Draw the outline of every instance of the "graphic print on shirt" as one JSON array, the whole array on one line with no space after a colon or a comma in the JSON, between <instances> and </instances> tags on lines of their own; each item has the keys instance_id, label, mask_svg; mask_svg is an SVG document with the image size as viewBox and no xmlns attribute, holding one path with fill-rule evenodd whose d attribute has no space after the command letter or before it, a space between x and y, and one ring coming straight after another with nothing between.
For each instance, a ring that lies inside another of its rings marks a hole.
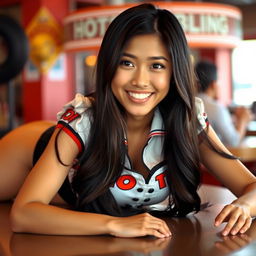
<instances>
[{"instance_id":1,"label":"graphic print on shirt","mask_svg":"<svg viewBox=\"0 0 256 256\"><path fill-rule=\"evenodd\" d=\"M110 189L115 199L121 207L125 207L127 208L131 207L137 209L144 209L144 207L149 206L163 202L167 198L169 194L169 189L167 184L166 175L166 166L162 166L152 174L147 183L143 176L139 173L124 169L121 176L117 180L115 184Z\"/></svg>"},{"instance_id":2,"label":"graphic print on shirt","mask_svg":"<svg viewBox=\"0 0 256 256\"><path fill-rule=\"evenodd\" d=\"M74 109L72 108L68 108L70 109L67 109L63 115L62 114L61 119L67 121L69 123L76 119L76 118L80 117L80 114L76 113Z\"/></svg>"}]
</instances>

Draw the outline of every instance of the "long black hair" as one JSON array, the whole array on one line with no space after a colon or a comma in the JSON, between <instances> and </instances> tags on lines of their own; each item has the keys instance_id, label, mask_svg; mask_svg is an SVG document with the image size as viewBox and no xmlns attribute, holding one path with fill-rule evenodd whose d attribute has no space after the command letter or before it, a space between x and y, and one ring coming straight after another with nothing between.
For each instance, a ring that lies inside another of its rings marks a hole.
<instances>
[{"instance_id":1,"label":"long black hair","mask_svg":"<svg viewBox=\"0 0 256 256\"><path fill-rule=\"evenodd\" d=\"M141 5L129 8L115 18L106 31L98 56L96 75L96 90L92 108L92 121L89 141L80 160L80 167L73 179L72 186L77 196L77 206L79 210L105 213L118 216L122 214L108 188L113 185L123 170L126 151L124 140L125 126L124 109L115 98L111 89L111 83L120 61L123 51L130 39L137 35L156 34L162 39L169 53L172 65L172 77L170 83L169 93L159 105L159 109L163 117L166 132L163 150L164 158L168 168L167 177L174 206L169 214L183 216L192 211L200 209L200 200L197 191L200 181L200 163L198 145L198 135L199 123L196 116L195 103L195 87L193 71L190 61L190 56L184 32L176 17L169 11L157 8L151 4L141 4Z\"/></svg>"}]
</instances>

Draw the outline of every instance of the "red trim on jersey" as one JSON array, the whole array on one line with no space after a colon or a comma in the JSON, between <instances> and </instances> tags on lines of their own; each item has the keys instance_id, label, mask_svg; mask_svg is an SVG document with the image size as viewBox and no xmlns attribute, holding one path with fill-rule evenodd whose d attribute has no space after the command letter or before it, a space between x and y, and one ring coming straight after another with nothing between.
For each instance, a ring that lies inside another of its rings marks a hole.
<instances>
[{"instance_id":1,"label":"red trim on jersey","mask_svg":"<svg viewBox=\"0 0 256 256\"><path fill-rule=\"evenodd\" d=\"M162 136L166 134L166 132L164 131L158 131L156 132L151 132L149 135L149 137L158 136Z\"/></svg>"},{"instance_id":2,"label":"red trim on jersey","mask_svg":"<svg viewBox=\"0 0 256 256\"><path fill-rule=\"evenodd\" d=\"M74 141L77 145L80 153L82 150L82 146L79 139L77 137L73 132L64 125L60 123L59 122L56 126L56 128L60 128L61 129L74 140Z\"/></svg>"},{"instance_id":3,"label":"red trim on jersey","mask_svg":"<svg viewBox=\"0 0 256 256\"><path fill-rule=\"evenodd\" d=\"M203 115L203 117L205 121L207 127L208 127L210 123L209 122L207 114L204 112Z\"/></svg>"}]
</instances>

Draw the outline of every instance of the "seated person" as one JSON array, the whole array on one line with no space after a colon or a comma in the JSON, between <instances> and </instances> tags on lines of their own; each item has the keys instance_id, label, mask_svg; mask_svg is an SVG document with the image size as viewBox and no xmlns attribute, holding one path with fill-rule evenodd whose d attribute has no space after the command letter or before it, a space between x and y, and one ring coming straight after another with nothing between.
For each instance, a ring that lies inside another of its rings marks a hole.
<instances>
[{"instance_id":1,"label":"seated person","mask_svg":"<svg viewBox=\"0 0 256 256\"><path fill-rule=\"evenodd\" d=\"M231 114L226 106L222 105L217 99L217 92L218 88L217 81L217 69L216 65L208 61L202 61L197 63L195 69L198 80L198 88L199 92L198 96L203 100L205 106L205 110L207 114L209 121L215 131L223 143L227 146L234 147L238 145L245 135L248 123L251 122L252 114L248 108L242 106L234 108L232 115Z\"/></svg>"}]
</instances>

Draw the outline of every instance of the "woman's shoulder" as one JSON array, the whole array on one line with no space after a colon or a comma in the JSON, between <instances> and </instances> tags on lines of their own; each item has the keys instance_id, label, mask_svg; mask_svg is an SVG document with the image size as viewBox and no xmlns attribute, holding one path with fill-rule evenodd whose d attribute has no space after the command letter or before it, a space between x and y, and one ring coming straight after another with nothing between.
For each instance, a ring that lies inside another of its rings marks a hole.
<instances>
[{"instance_id":1,"label":"woman's shoulder","mask_svg":"<svg viewBox=\"0 0 256 256\"><path fill-rule=\"evenodd\" d=\"M208 125L208 121L207 114L206 115L205 110L203 100L198 97L195 97L195 102L196 112L198 120L204 130Z\"/></svg>"},{"instance_id":2,"label":"woman's shoulder","mask_svg":"<svg viewBox=\"0 0 256 256\"><path fill-rule=\"evenodd\" d=\"M63 106L61 110L57 114L57 120L63 119L64 120L68 122L70 122L79 117L86 114L86 111L88 115L88 110L90 110L92 106L93 102L93 100L91 97L87 97L79 93L78 92L75 96L75 98Z\"/></svg>"},{"instance_id":3,"label":"woman's shoulder","mask_svg":"<svg viewBox=\"0 0 256 256\"><path fill-rule=\"evenodd\" d=\"M74 98L74 99L69 102L63 106L63 107L62 111L70 108L74 109L79 113L81 113L88 109L92 106L93 99L91 97L87 97L79 93L77 93ZM59 116L59 113L58 114Z\"/></svg>"},{"instance_id":4,"label":"woman's shoulder","mask_svg":"<svg viewBox=\"0 0 256 256\"><path fill-rule=\"evenodd\" d=\"M79 94L76 94L74 99L66 104L64 106L60 112L58 112L57 117L58 122L57 127L62 128L64 128L64 131L68 131L66 132L71 135L75 138L76 137L84 143L88 140L88 138L90 131L92 120L92 112L93 98L89 97L86 97L81 94L77 93Z\"/></svg>"},{"instance_id":5,"label":"woman's shoulder","mask_svg":"<svg viewBox=\"0 0 256 256\"><path fill-rule=\"evenodd\" d=\"M204 110L204 106L203 101L201 98L197 97L195 97L195 103L196 109L197 111Z\"/></svg>"}]
</instances>

